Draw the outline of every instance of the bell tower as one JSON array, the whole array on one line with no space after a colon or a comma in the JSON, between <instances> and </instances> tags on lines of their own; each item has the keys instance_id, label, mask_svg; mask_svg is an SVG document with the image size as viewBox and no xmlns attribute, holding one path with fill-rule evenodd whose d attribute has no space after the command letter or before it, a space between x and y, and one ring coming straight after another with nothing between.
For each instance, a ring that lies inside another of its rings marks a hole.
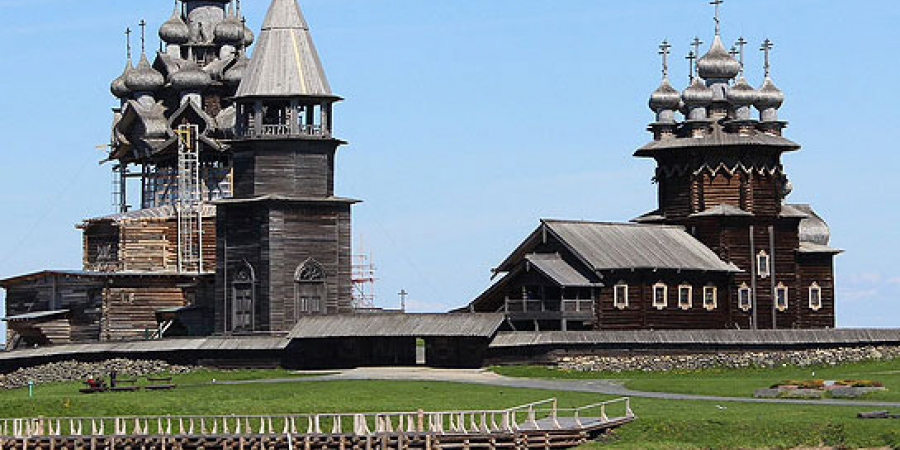
<instances>
[{"instance_id":1,"label":"bell tower","mask_svg":"<svg viewBox=\"0 0 900 450\"><path fill-rule=\"evenodd\" d=\"M277 332L290 330L302 316L352 312L351 255L351 206L358 201L334 196L335 153L344 142L333 136L333 105L343 99L333 95L312 40L309 29L296 0L273 0L260 33L256 48L235 96L237 111L236 137L232 144L234 171L234 196L217 204L217 250L218 254L216 330L223 333Z\"/></svg>"}]
</instances>

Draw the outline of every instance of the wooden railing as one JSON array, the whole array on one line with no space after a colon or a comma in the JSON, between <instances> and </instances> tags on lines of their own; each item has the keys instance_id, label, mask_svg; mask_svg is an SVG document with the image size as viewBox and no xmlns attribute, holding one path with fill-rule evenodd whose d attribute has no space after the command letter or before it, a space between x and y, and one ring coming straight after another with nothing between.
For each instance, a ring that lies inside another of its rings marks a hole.
<instances>
[{"instance_id":1,"label":"wooden railing","mask_svg":"<svg viewBox=\"0 0 900 450\"><path fill-rule=\"evenodd\" d=\"M303 124L299 125L296 131L291 131L291 124L267 124L261 125L261 131L258 135L255 128L252 124L247 127L242 129L238 133L244 137L254 137L258 136L267 137L280 137L301 136L318 137L325 138L330 137L330 131L321 125L314 124L310 125Z\"/></svg>"},{"instance_id":2,"label":"wooden railing","mask_svg":"<svg viewBox=\"0 0 900 450\"><path fill-rule=\"evenodd\" d=\"M539 300L506 299L503 312L516 313L543 312L557 312L594 313L594 300L586 299Z\"/></svg>"},{"instance_id":3,"label":"wooden railing","mask_svg":"<svg viewBox=\"0 0 900 450\"><path fill-rule=\"evenodd\" d=\"M389 434L472 434L515 433L521 429L536 430L564 429L562 422L581 428L589 425L634 418L629 399L625 398L576 408L560 409L555 398L502 410L426 412L422 411L386 413L269 415L167 416L95 417L61 418L0 419L0 436L18 438L65 436L197 436L331 434L351 434L359 436L369 436ZM610 419L607 408L618 404L624 415Z\"/></svg>"}]
</instances>

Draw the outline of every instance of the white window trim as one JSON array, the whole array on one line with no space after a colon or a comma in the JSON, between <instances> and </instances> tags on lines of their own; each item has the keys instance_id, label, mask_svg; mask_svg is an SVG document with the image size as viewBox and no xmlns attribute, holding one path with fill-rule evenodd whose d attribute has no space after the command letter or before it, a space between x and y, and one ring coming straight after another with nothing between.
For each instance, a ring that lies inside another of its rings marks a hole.
<instances>
[{"instance_id":1,"label":"white window trim","mask_svg":"<svg viewBox=\"0 0 900 450\"><path fill-rule=\"evenodd\" d=\"M618 309L623 310L628 308L629 304L629 288L628 284L623 282L619 282L613 287L614 301L614 306ZM620 288L624 288L624 298L620 298L619 294Z\"/></svg>"},{"instance_id":2,"label":"white window trim","mask_svg":"<svg viewBox=\"0 0 900 450\"><path fill-rule=\"evenodd\" d=\"M818 311L822 309L823 305L822 294L822 288L817 282L813 282L809 288L809 305L810 309L814 311ZM818 304L814 304L813 297L815 291L818 295Z\"/></svg>"},{"instance_id":3,"label":"white window trim","mask_svg":"<svg viewBox=\"0 0 900 450\"><path fill-rule=\"evenodd\" d=\"M765 279L771 276L772 262L770 257L764 249L758 253L756 258L757 272L759 278ZM765 266L765 270L763 270L763 265L759 263L763 257L766 263Z\"/></svg>"},{"instance_id":4,"label":"white window trim","mask_svg":"<svg viewBox=\"0 0 900 450\"><path fill-rule=\"evenodd\" d=\"M678 286L678 305L680 309L684 310L688 310L692 309L693 305L693 286L686 283L684 283ZM686 289L688 293L687 298L687 303L682 302L682 290L684 290Z\"/></svg>"},{"instance_id":5,"label":"white window trim","mask_svg":"<svg viewBox=\"0 0 900 450\"><path fill-rule=\"evenodd\" d=\"M738 305L740 309L746 312L752 310L752 294L753 296L752 289L745 283L739 287L738 292ZM745 305L741 300L742 295L740 294L743 292L747 292L748 294L747 296L748 300Z\"/></svg>"},{"instance_id":6,"label":"white window trim","mask_svg":"<svg viewBox=\"0 0 900 450\"><path fill-rule=\"evenodd\" d=\"M707 311L711 311L717 309L718 305L718 286L705 286L703 290L703 306ZM712 291L712 303L707 303L707 292Z\"/></svg>"},{"instance_id":7,"label":"white window trim","mask_svg":"<svg viewBox=\"0 0 900 450\"><path fill-rule=\"evenodd\" d=\"M787 311L789 308L789 288L782 283L779 283L776 289L775 301L777 310L781 312ZM784 294L784 305L780 304L778 300L782 291Z\"/></svg>"},{"instance_id":8,"label":"white window trim","mask_svg":"<svg viewBox=\"0 0 900 450\"><path fill-rule=\"evenodd\" d=\"M659 282L653 285L652 294L653 297L652 302L654 307L659 310L663 310L667 308L668 304L668 286L661 282ZM663 303L657 303L657 297L656 293L659 288L663 288Z\"/></svg>"}]
</instances>

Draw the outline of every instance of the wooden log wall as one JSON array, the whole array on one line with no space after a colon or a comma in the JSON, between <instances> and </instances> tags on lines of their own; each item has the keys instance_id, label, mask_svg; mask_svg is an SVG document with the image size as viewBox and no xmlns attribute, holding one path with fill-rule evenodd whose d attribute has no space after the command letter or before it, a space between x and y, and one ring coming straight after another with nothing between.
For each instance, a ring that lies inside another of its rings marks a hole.
<instances>
[{"instance_id":1,"label":"wooden log wall","mask_svg":"<svg viewBox=\"0 0 900 450\"><path fill-rule=\"evenodd\" d=\"M156 311L167 308L182 307L188 304L188 299L185 291L180 287L173 286L177 282L152 281L146 280L141 287L107 287L103 293L103 317L101 333L101 339L107 341L139 339L146 338L148 333L156 330L158 325L156 317Z\"/></svg>"},{"instance_id":2,"label":"wooden log wall","mask_svg":"<svg viewBox=\"0 0 900 450\"><path fill-rule=\"evenodd\" d=\"M95 271L102 272L122 270L122 264L119 254L119 247L120 241L119 228L108 222L91 224L83 227L83 268L87 271Z\"/></svg>"},{"instance_id":3,"label":"wooden log wall","mask_svg":"<svg viewBox=\"0 0 900 450\"><path fill-rule=\"evenodd\" d=\"M803 328L835 328L836 321L835 282L834 278L833 255L829 254L802 254L798 256L799 274L799 303L802 310L810 312L799 315L799 326ZM809 303L808 290L813 283L817 283L821 289L822 307L818 312L807 308Z\"/></svg>"},{"instance_id":4,"label":"wooden log wall","mask_svg":"<svg viewBox=\"0 0 900 450\"><path fill-rule=\"evenodd\" d=\"M102 281L96 279L75 277L58 274L48 274L37 278L21 282L7 288L6 307L6 316L14 316L33 312L69 309L70 337L71 342L82 342L97 341L100 330L100 308L102 301Z\"/></svg>"}]
</instances>

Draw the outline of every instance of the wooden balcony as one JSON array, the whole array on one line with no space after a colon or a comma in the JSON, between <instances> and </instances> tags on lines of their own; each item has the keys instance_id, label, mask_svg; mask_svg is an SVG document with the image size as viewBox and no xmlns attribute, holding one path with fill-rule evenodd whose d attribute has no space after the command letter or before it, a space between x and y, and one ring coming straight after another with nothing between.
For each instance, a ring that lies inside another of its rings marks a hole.
<instances>
[{"instance_id":1,"label":"wooden balcony","mask_svg":"<svg viewBox=\"0 0 900 450\"><path fill-rule=\"evenodd\" d=\"M331 138L331 131L320 125L299 125L292 128L291 124L265 124L260 126L260 132L257 133L256 128L252 124L247 127L239 127L238 132L239 136L245 138L305 138L326 139Z\"/></svg>"},{"instance_id":2,"label":"wooden balcony","mask_svg":"<svg viewBox=\"0 0 900 450\"><path fill-rule=\"evenodd\" d=\"M503 312L512 320L582 320L586 321L594 319L595 304L593 299L551 299L547 300L533 299L506 299L504 305Z\"/></svg>"}]
</instances>

